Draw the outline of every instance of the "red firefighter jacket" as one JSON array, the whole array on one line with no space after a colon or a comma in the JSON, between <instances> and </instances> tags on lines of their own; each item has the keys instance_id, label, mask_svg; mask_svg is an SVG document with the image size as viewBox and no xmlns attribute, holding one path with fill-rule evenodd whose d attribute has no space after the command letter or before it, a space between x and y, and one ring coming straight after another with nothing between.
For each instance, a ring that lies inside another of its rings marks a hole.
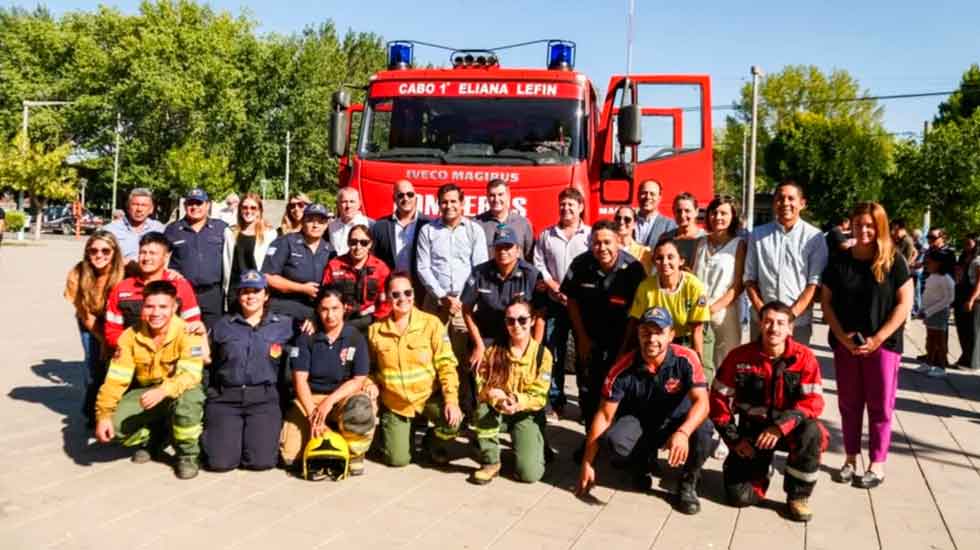
<instances>
[{"instance_id":1,"label":"red firefighter jacket","mask_svg":"<svg viewBox=\"0 0 980 550\"><path fill-rule=\"evenodd\" d=\"M789 434L805 418L817 419L824 409L821 372L817 361L810 349L789 338L782 357L771 359L764 354L759 342L745 344L731 351L717 372L710 393L710 418L727 444L732 444L742 438L733 417L740 414L740 423L756 432L773 424L785 435Z\"/></svg>"}]
</instances>

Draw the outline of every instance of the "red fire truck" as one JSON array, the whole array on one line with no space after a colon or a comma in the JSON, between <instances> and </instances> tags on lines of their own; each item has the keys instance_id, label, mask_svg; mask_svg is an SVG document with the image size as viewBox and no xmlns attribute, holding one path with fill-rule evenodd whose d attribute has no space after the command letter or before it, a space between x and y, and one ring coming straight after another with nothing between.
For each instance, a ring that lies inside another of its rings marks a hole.
<instances>
[{"instance_id":1,"label":"red fire truck","mask_svg":"<svg viewBox=\"0 0 980 550\"><path fill-rule=\"evenodd\" d=\"M388 43L388 68L370 77L364 104L352 104L348 90L335 92L330 127L331 153L339 158L340 185L356 187L362 194L366 214L374 219L392 213L392 185L401 178L411 180L420 196L420 207L426 215L437 215L436 189L449 181L464 189L467 216L486 210L485 188L487 181L500 178L510 184L513 208L527 216L538 231L557 219L556 195L564 187L575 186L586 196L586 221L610 216L616 205L635 204L637 185L651 178L660 182L663 189L662 212L670 216L671 198L683 190L694 194L703 206L713 195L712 136L709 77L705 75L613 75L601 104L596 87L584 74L574 71L575 45L567 40L550 40L545 68L502 68L496 50L457 50L450 56L452 68L412 69L413 42Z\"/></svg>"}]
</instances>

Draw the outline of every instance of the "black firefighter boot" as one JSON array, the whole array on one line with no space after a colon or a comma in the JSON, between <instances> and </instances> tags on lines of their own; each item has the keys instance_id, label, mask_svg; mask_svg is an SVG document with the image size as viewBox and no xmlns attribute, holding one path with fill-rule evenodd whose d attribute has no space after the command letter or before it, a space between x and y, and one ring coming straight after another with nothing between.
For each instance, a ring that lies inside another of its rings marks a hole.
<instances>
[{"instance_id":1,"label":"black firefighter boot","mask_svg":"<svg viewBox=\"0 0 980 550\"><path fill-rule=\"evenodd\" d=\"M699 513L700 509L700 504L697 492L700 479L700 471L690 472L685 471L680 482L676 505L677 510L686 515L693 515Z\"/></svg>"}]
</instances>

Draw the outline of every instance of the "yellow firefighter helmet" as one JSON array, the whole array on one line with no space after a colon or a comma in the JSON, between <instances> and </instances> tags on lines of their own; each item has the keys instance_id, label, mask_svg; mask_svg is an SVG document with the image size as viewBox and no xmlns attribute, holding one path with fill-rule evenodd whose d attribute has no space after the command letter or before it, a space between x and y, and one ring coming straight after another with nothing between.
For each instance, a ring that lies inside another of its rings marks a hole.
<instances>
[{"instance_id":1,"label":"yellow firefighter helmet","mask_svg":"<svg viewBox=\"0 0 980 550\"><path fill-rule=\"evenodd\" d=\"M312 437L306 446L303 455L303 478L307 480L318 481L329 478L337 481L347 478L349 471L349 464L350 452L346 440L339 434L328 429L319 437Z\"/></svg>"}]
</instances>

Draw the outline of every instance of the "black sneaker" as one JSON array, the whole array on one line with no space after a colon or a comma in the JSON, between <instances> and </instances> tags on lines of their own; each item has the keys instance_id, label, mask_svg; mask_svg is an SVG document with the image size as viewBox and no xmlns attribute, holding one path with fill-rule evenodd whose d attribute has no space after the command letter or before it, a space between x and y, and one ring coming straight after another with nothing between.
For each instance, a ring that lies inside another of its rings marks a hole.
<instances>
[{"instance_id":1,"label":"black sneaker","mask_svg":"<svg viewBox=\"0 0 980 550\"><path fill-rule=\"evenodd\" d=\"M697 487L700 476L694 473L685 473L680 483L676 506L678 511L687 515L693 515L700 512L700 504L697 492Z\"/></svg>"}]
</instances>

